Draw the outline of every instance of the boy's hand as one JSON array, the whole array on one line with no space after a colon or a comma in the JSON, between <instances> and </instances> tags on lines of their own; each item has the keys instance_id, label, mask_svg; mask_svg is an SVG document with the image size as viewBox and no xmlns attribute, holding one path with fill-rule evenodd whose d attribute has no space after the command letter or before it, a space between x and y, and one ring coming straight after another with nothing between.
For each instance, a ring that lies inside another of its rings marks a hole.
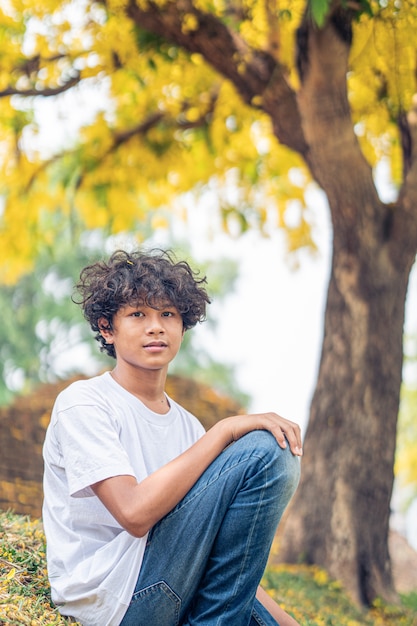
<instances>
[{"instance_id":1,"label":"boy's hand","mask_svg":"<svg viewBox=\"0 0 417 626\"><path fill-rule=\"evenodd\" d=\"M273 434L278 444L282 448L286 448L288 442L291 451L294 455L301 456L303 455L302 447L301 430L298 424L284 418L272 412L256 414L231 416L218 423L230 429L230 441L236 441L249 432L256 430L267 430Z\"/></svg>"}]
</instances>

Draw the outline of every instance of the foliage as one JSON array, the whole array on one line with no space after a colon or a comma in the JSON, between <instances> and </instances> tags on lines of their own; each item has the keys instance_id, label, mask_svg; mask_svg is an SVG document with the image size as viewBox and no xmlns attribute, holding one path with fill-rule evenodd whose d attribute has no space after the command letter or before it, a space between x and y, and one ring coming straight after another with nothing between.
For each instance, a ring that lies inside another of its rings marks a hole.
<instances>
[{"instance_id":1,"label":"foliage","mask_svg":"<svg viewBox=\"0 0 417 626\"><path fill-rule=\"evenodd\" d=\"M41 521L4 512L0 516L0 623L5 626L16 626L26 624L33 626L48 626L69 624L68 620L64 619L50 603L49 586L45 564L45 542ZM415 625L416 608L413 604L414 593L404 597L402 606L386 606L380 603L367 612L362 612L350 602L338 583L329 579L324 571L316 567L298 566L272 566L267 570L264 580L265 587L278 602L304 626L411 626Z\"/></svg>"},{"instance_id":2,"label":"foliage","mask_svg":"<svg viewBox=\"0 0 417 626\"><path fill-rule=\"evenodd\" d=\"M301 158L276 141L260 98L245 104L233 86L204 61L202 54L189 52L137 26L126 12L126 2L118 0L105 3L86 0L51 2L11 0L0 8L1 59L0 64L0 167L4 205L0 223L0 244L3 251L2 281L13 282L32 265L40 247L52 245L56 232L55 211L62 211L68 224L78 215L89 228L107 226L113 233L132 229L152 211L158 221L167 208L173 212L172 198L192 189L202 191L208 183L217 195L224 229L235 234L256 226L266 233L272 228L283 227L290 252L303 246L315 249L305 195L311 178ZM403 170L397 121L410 106L415 87L416 58L414 38L417 10L412 1L358 1L348 82L355 129L365 154L373 167L384 156L390 159L393 178L398 184ZM279 61L293 89L298 87L294 52L295 34L304 6L303 0L286 0L278 6L271 0L228 3L197 0L183 16L183 31L189 34L196 26L196 11L207 11L239 37L248 57L242 54L241 74L253 51L268 51ZM53 123L33 96L55 99L61 117ZM330 9L327 0L314 0L310 10L320 26ZM159 0L158 6L170 5L166 0ZM183 212L180 199L175 210Z\"/></svg>"},{"instance_id":3,"label":"foliage","mask_svg":"<svg viewBox=\"0 0 417 626\"><path fill-rule=\"evenodd\" d=\"M83 232L78 224L76 236L65 228L56 234L54 245L41 249L34 261L33 271L22 275L14 285L0 285L0 307L2 311L2 323L0 327L0 405L10 403L16 392L28 394L39 382L49 382L78 373L91 373L113 365L113 361L101 353L79 308L71 303L70 298L82 267L102 257L104 248L115 247L116 242L111 243L106 235L105 229ZM234 379L234 368L214 362L206 350L197 343L194 332L189 332L185 336L181 350L172 367L171 371L211 385L220 391L238 399L242 405L248 403L248 396L238 389ZM230 260L219 259L215 263L199 263L199 271L208 277L208 287L211 297L221 302L232 291L237 272L235 264ZM183 258L189 259L192 266L196 267L185 244L167 245ZM126 233L124 238L129 248L137 242L137 235ZM218 320L209 312L209 332L215 329ZM145 248L153 247L150 239L143 242Z\"/></svg>"},{"instance_id":4,"label":"foliage","mask_svg":"<svg viewBox=\"0 0 417 626\"><path fill-rule=\"evenodd\" d=\"M4 198L0 244L5 252L2 279L11 283L30 266L37 250L54 240L55 227L50 217L59 208L69 222L77 214L89 228L107 226L114 232L130 230L145 219L148 211L173 209L172 198L192 189L201 189L211 181L211 191L217 194L224 229L242 232L253 226L267 232L269 223L288 227L288 248L313 244L305 206L303 186L308 177L299 157L278 145L272 136L269 120L258 108L245 105L230 83L214 72L199 54L191 54L140 29L124 14L124 2L96 3L86 1L43 3L14 1L0 10L0 32L4 44L0 68L1 192ZM73 113L86 106L100 88L102 96L98 105L92 105L88 122L81 129L45 150L42 139L49 138L40 121L41 104L33 108L33 96L61 93L56 102L65 126ZM222 8L219 14L251 42L262 45L266 28L264 3L248 3L244 9L245 17L240 25L236 22L237 14L228 19ZM285 60L291 60L291 39L302 4L297 1L293 7L281 9ZM300 215L293 225L288 214L295 205ZM202 9L216 10L220 3L200 3ZM303 169L304 176L293 177L294 168ZM75 85L71 100L66 90ZM21 215L26 219L23 233ZM184 210L179 200L178 213Z\"/></svg>"},{"instance_id":5,"label":"foliage","mask_svg":"<svg viewBox=\"0 0 417 626\"><path fill-rule=\"evenodd\" d=\"M71 305L70 299L75 281L81 267L91 260L92 252L61 237L57 238L56 247L42 250L34 261L33 272L23 274L14 285L0 285L0 304L2 312L2 323L0 327L0 354L1 358L0 405L9 402L17 391L24 393L30 392L37 383L53 380L60 376L69 376L76 371L83 371L84 363L78 363L85 356L82 352L79 359L71 358L71 351L89 340L91 334L78 307Z\"/></svg>"},{"instance_id":6,"label":"foliage","mask_svg":"<svg viewBox=\"0 0 417 626\"><path fill-rule=\"evenodd\" d=\"M365 12L354 26L353 44L350 56L350 61L353 71L348 75L349 99L355 124L355 130L366 158L373 167L383 158L389 159L391 172L394 184L399 186L403 179L404 157L401 144L401 131L404 115L410 109L416 89L416 54L415 41L412 34L417 16L417 9L414 3L406 2L399 5L395 2L374 1L370 5L370 10Z\"/></svg>"},{"instance_id":7,"label":"foliage","mask_svg":"<svg viewBox=\"0 0 417 626\"><path fill-rule=\"evenodd\" d=\"M114 233L129 229L145 218L147 211L171 207L171 198L215 180L224 229L244 231L255 225L267 233L269 226L286 228L288 249L313 245L304 193L310 177L301 159L276 141L260 100L245 104L232 85L210 67L199 53L191 53L137 26L126 12L126 2L119 0L104 3L87 0L52 2L10 0L0 11L1 60L0 67L0 102L2 194L5 200L0 240L4 253L3 280L10 282L30 266L40 246L50 244L54 237L54 224L50 217L59 208L70 222L74 214L81 215L88 227L109 226ZM415 88L416 59L414 37L417 12L414 2L363 0L355 5L357 14L348 80L352 113L364 153L373 167L383 155L391 159L394 181L399 182L402 169L397 119L409 108ZM228 3L197 0L182 17L185 34L197 27L196 10L212 14L241 39L243 49L269 52L279 60L291 86L298 88L294 50L295 32L305 5L302 0L286 0L278 6L271 0ZM82 128L66 134L56 123L62 141L52 142L48 131L49 119L41 123L40 105L33 106L33 95L56 99L62 118L62 128L75 116ZM311 10L318 24L322 25L329 8L328 0L313 0ZM299 213L295 224L290 218L295 204ZM236 190L232 200L229 193L231 179ZM242 72L249 61L242 55ZM166 0L159 0L158 6L170 5ZM25 229L21 228L21 216L25 217ZM293 176L296 169L303 175Z\"/></svg>"}]
</instances>

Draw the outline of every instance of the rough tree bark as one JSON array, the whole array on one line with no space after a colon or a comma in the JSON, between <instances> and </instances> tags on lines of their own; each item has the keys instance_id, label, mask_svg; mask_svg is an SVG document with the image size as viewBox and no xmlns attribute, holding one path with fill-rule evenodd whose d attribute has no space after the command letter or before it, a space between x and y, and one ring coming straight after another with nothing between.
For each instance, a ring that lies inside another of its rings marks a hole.
<instances>
[{"instance_id":1,"label":"rough tree bark","mask_svg":"<svg viewBox=\"0 0 417 626\"><path fill-rule=\"evenodd\" d=\"M362 155L354 131L348 102L346 81L353 15L336 0L325 26L320 29L312 25L307 12L298 32L297 51L300 86L297 95L286 82L285 73L272 53L255 51L250 54L238 36L213 17L198 12L189 0L168 4L161 10L151 2L138 4L132 0L126 10L137 25L202 55L222 75L232 81L245 102L262 101L261 107L270 117L275 134L280 141L303 156L315 179L327 194L334 232L332 265L329 283L321 361L306 438L301 483L291 507L281 538L281 559L288 561L304 561L322 565L344 584L358 602L368 604L378 595L391 600L394 596L388 547L388 529L392 488L396 429L402 366L402 341L405 301L409 274L417 251L417 114L413 112L401 119L407 154L403 187L395 206L387 206L380 201L373 181L371 168ZM195 14L199 27L191 33L181 30L181 16L185 12Z\"/></svg>"}]
</instances>

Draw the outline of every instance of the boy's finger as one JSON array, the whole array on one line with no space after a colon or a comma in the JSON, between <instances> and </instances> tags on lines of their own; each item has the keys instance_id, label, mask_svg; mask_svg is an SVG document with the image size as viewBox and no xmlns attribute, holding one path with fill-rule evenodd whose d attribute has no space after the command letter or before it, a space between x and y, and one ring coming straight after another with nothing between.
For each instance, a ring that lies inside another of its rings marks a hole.
<instances>
[{"instance_id":1,"label":"boy's finger","mask_svg":"<svg viewBox=\"0 0 417 626\"><path fill-rule=\"evenodd\" d=\"M302 448L302 444L300 432L299 432L297 427L292 430L290 429L284 433L290 446L292 453L298 456L302 456L303 453Z\"/></svg>"}]
</instances>

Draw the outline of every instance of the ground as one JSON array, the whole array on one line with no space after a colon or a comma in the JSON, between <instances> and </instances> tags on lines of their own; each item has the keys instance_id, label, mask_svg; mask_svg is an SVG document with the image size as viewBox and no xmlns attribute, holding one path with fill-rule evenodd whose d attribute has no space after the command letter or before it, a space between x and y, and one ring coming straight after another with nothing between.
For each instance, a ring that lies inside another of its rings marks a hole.
<instances>
[{"instance_id":1,"label":"ground","mask_svg":"<svg viewBox=\"0 0 417 626\"><path fill-rule=\"evenodd\" d=\"M405 594L412 592L417 592L417 552L412 548L404 537L397 531L391 529L389 539L389 547L392 563L392 569L395 589L398 593ZM272 565L279 562L278 556L279 548L277 543L272 547L270 561Z\"/></svg>"}]
</instances>

